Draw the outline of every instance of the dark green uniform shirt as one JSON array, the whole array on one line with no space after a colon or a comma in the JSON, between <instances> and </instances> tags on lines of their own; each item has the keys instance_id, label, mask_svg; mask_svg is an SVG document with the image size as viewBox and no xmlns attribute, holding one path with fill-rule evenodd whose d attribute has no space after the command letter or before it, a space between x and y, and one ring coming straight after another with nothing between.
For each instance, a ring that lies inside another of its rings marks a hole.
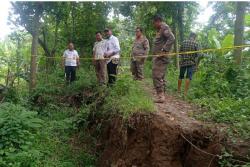
<instances>
[{"instance_id":1,"label":"dark green uniform shirt","mask_svg":"<svg viewBox=\"0 0 250 167\"><path fill-rule=\"evenodd\" d=\"M140 56L146 56L148 54L149 50L149 42L147 38L143 36L142 35L139 39L135 39L133 44L132 51L132 55L133 57Z\"/></svg>"},{"instance_id":2,"label":"dark green uniform shirt","mask_svg":"<svg viewBox=\"0 0 250 167\"><path fill-rule=\"evenodd\" d=\"M153 47L152 50L153 54L158 54L162 52L162 49L167 52L171 51L172 46L173 46L175 39L175 38L169 27L166 23L162 23L161 27L157 32L153 43Z\"/></svg>"}]
</instances>

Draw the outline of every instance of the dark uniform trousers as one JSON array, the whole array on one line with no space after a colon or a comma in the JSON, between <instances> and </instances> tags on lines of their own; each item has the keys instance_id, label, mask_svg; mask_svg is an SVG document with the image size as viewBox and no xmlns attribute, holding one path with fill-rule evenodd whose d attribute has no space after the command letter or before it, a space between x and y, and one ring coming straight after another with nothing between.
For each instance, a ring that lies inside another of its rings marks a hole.
<instances>
[{"instance_id":1,"label":"dark uniform trousers","mask_svg":"<svg viewBox=\"0 0 250 167\"><path fill-rule=\"evenodd\" d=\"M145 58L137 58L136 60L132 60L131 63L131 70L132 74L134 77L134 79L140 79L138 80L144 79L144 75L143 73Z\"/></svg>"},{"instance_id":2,"label":"dark uniform trousers","mask_svg":"<svg viewBox=\"0 0 250 167\"><path fill-rule=\"evenodd\" d=\"M110 84L114 84L116 80L117 70L118 62L113 62L115 61L119 61L117 60L114 60L110 61L107 65L108 79L108 83Z\"/></svg>"},{"instance_id":3,"label":"dark uniform trousers","mask_svg":"<svg viewBox=\"0 0 250 167\"><path fill-rule=\"evenodd\" d=\"M165 81L165 77L167 66L169 63L169 58L167 57L154 57L153 60L152 75L153 79L153 83L157 93L161 93L165 91L165 87L166 83Z\"/></svg>"}]
</instances>

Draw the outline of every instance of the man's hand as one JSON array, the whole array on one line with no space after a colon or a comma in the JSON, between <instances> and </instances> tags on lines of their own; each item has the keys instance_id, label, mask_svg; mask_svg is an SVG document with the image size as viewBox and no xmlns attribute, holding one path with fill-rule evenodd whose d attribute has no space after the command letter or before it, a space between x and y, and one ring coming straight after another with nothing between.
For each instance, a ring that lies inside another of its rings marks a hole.
<instances>
[{"instance_id":1,"label":"man's hand","mask_svg":"<svg viewBox=\"0 0 250 167\"><path fill-rule=\"evenodd\" d=\"M111 56L106 52L105 51L104 56L105 58L109 58Z\"/></svg>"},{"instance_id":2,"label":"man's hand","mask_svg":"<svg viewBox=\"0 0 250 167\"><path fill-rule=\"evenodd\" d=\"M162 49L160 55L163 57L170 57L168 56L169 52L164 49Z\"/></svg>"},{"instance_id":3,"label":"man's hand","mask_svg":"<svg viewBox=\"0 0 250 167\"><path fill-rule=\"evenodd\" d=\"M167 52L167 50L163 48L160 50L163 52Z\"/></svg>"}]
</instances>

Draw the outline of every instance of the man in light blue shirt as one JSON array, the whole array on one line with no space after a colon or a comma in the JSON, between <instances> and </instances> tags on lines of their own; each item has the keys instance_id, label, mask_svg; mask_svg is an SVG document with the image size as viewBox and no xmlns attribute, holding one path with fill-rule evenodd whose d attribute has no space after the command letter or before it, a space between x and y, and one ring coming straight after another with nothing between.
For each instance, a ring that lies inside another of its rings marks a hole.
<instances>
[{"instance_id":1,"label":"man in light blue shirt","mask_svg":"<svg viewBox=\"0 0 250 167\"><path fill-rule=\"evenodd\" d=\"M110 84L114 84L116 80L117 71L117 67L119 62L120 54L120 46L118 38L113 35L111 29L105 29L104 32L107 39L105 44L106 48L105 50L104 57L108 59L107 62L108 79L108 83Z\"/></svg>"}]
</instances>

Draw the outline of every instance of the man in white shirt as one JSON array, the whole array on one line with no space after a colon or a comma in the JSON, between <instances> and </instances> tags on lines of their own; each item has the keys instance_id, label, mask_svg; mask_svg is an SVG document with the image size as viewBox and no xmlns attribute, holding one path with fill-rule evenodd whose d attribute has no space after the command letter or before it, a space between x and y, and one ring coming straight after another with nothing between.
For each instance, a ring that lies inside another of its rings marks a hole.
<instances>
[{"instance_id":1,"label":"man in white shirt","mask_svg":"<svg viewBox=\"0 0 250 167\"><path fill-rule=\"evenodd\" d=\"M115 83L116 79L117 72L117 68L119 61L120 55L120 46L118 38L112 35L112 31L109 29L105 29L104 32L107 38L105 46L106 46L106 50L103 57L108 58L107 63L108 79L108 83L111 84Z\"/></svg>"},{"instance_id":2,"label":"man in white shirt","mask_svg":"<svg viewBox=\"0 0 250 167\"><path fill-rule=\"evenodd\" d=\"M93 48L93 63L95 67L96 74L99 85L104 85L106 81L106 60L104 58L104 54L106 50L105 44L105 40L103 40L101 32L96 32L96 41Z\"/></svg>"},{"instance_id":3,"label":"man in white shirt","mask_svg":"<svg viewBox=\"0 0 250 167\"><path fill-rule=\"evenodd\" d=\"M71 41L68 45L68 49L64 51L63 58L63 65L65 68L66 82L69 83L70 83L76 80L76 67L79 66L79 56L76 50L74 50L74 45Z\"/></svg>"}]
</instances>

